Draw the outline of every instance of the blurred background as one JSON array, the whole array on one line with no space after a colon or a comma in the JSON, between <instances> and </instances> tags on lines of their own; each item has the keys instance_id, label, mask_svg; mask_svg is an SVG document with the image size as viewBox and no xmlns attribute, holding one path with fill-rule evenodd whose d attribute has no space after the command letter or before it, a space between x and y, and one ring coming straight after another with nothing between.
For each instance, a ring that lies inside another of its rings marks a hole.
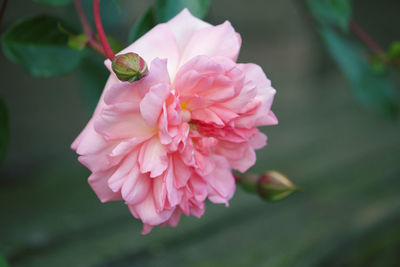
<instances>
[{"instance_id":1,"label":"blurred background","mask_svg":"<svg viewBox=\"0 0 400 267\"><path fill-rule=\"evenodd\" d=\"M13 266L400 266L400 119L391 119L359 103L351 91L349 83L326 51L307 12L299 2L294 0L266 1L214 0L206 20L215 25L229 20L242 36L243 43L239 62L254 62L261 65L277 90L273 109L280 122L279 126L262 128L269 138L269 145L258 153L257 165L250 171L259 173L272 169L280 170L305 190L280 202L271 204L238 188L229 208L219 205L209 205L202 219L183 217L177 228L155 228L149 235L141 236L141 223L134 219L122 202L101 204L87 183L88 172L77 160L77 156L70 149L70 144L87 123L107 75L99 55L93 56L97 61L83 62L80 70L65 76L47 79L32 78L21 66L12 63L0 52L0 93L9 108L10 138L7 153L0 167L0 254ZM400 38L399 0L372 1L354 0L354 18L383 47ZM152 1L136 0L132 1L120 1L120 10L105 0L102 6L105 30L125 45L130 28L138 17L150 5ZM29 1L10 1L2 25L3 30L23 16L45 13L63 16L79 29L78 19L72 6L52 8ZM86 67L98 61L98 68ZM90 75L98 78L94 80L85 79Z\"/></svg>"}]
</instances>

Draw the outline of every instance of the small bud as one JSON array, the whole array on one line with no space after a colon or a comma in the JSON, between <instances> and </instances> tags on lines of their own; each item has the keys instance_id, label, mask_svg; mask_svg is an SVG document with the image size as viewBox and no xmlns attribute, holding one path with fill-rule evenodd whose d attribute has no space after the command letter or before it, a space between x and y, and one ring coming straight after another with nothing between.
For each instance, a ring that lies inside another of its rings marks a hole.
<instances>
[{"instance_id":1,"label":"small bud","mask_svg":"<svg viewBox=\"0 0 400 267\"><path fill-rule=\"evenodd\" d=\"M126 81L133 82L141 79L146 75L148 71L146 63L138 54L134 53L125 53L127 54L122 54L115 57L112 62L112 68L114 72L121 81Z\"/></svg>"},{"instance_id":2,"label":"small bud","mask_svg":"<svg viewBox=\"0 0 400 267\"><path fill-rule=\"evenodd\" d=\"M286 176L281 173L277 171L268 171L261 176L258 182L257 186L259 195L264 199L270 201L277 201L282 199L286 197L292 193L301 189L294 185Z\"/></svg>"}]
</instances>

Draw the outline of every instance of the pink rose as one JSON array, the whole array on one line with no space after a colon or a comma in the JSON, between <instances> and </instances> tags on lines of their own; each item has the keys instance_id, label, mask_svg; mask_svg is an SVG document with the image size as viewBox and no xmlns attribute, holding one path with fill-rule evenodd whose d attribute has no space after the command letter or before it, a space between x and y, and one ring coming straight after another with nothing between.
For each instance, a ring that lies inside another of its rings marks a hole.
<instances>
[{"instance_id":1,"label":"pink rose","mask_svg":"<svg viewBox=\"0 0 400 267\"><path fill-rule=\"evenodd\" d=\"M175 227L182 213L201 217L205 210L205 199L227 205L235 190L235 181L231 170L245 171L254 164L256 159L255 150L266 146L266 136L255 127L277 124L277 120L270 108L274 97L275 91L261 68L254 64L236 64L236 60L241 46L241 38L228 21L218 26L213 26L194 17L186 9L167 23L158 25L120 53L137 52L150 66L148 74L142 79L132 83L119 81L112 71L93 116L85 128L71 146L80 155L78 160L92 171L88 181L101 201L124 200L133 216L144 223L143 234L149 233L154 225L166 224ZM112 62L106 60L109 69Z\"/></svg>"}]
</instances>

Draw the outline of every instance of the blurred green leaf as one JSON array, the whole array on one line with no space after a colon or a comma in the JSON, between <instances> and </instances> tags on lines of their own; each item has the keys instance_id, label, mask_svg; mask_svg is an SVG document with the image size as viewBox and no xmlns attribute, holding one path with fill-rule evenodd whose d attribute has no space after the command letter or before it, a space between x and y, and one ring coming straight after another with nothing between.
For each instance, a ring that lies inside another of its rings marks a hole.
<instances>
[{"instance_id":1,"label":"blurred green leaf","mask_svg":"<svg viewBox=\"0 0 400 267\"><path fill-rule=\"evenodd\" d=\"M142 36L151 29L158 23L162 23L168 21L176 15L185 8L188 8L193 15L200 18L204 18L208 11L210 4L211 0L157 0L155 6L151 6L138 20L131 30L128 39L129 43L133 42Z\"/></svg>"},{"instance_id":2,"label":"blurred green leaf","mask_svg":"<svg viewBox=\"0 0 400 267\"><path fill-rule=\"evenodd\" d=\"M394 83L386 76L375 73L369 62L364 56L364 51L354 43L348 40L331 28L322 26L320 32L323 39L330 53L339 66L351 82L353 90L359 100L368 105L376 108L389 115L395 115L398 109L398 100Z\"/></svg>"},{"instance_id":3,"label":"blurred green leaf","mask_svg":"<svg viewBox=\"0 0 400 267\"><path fill-rule=\"evenodd\" d=\"M45 15L28 18L22 20L13 25L3 34L2 39L3 50L6 56L14 62L20 64L34 76L43 77L48 77L68 73L77 67L81 58L83 53L70 48L68 45L68 36L61 32L57 25L60 21L59 19Z\"/></svg>"},{"instance_id":4,"label":"blurred green leaf","mask_svg":"<svg viewBox=\"0 0 400 267\"><path fill-rule=\"evenodd\" d=\"M136 23L132 28L129 34L129 40L128 38L129 43L132 43L142 36L156 25L157 23L155 15L155 12L153 7L151 7L147 9L147 10L138 20Z\"/></svg>"},{"instance_id":5,"label":"blurred green leaf","mask_svg":"<svg viewBox=\"0 0 400 267\"><path fill-rule=\"evenodd\" d=\"M325 24L339 26L343 31L348 31L348 26L352 11L351 6L350 0L307 0L307 4L310 10L313 15L321 24Z\"/></svg>"},{"instance_id":6,"label":"blurred green leaf","mask_svg":"<svg viewBox=\"0 0 400 267\"><path fill-rule=\"evenodd\" d=\"M82 51L85 48L88 41L88 38L86 34L81 34L77 35L70 35L68 39L68 46L78 51Z\"/></svg>"},{"instance_id":7,"label":"blurred green leaf","mask_svg":"<svg viewBox=\"0 0 400 267\"><path fill-rule=\"evenodd\" d=\"M396 42L392 42L389 49L388 55L390 59L395 59L400 57L400 42L398 41L394 41Z\"/></svg>"},{"instance_id":8,"label":"blurred green leaf","mask_svg":"<svg viewBox=\"0 0 400 267\"><path fill-rule=\"evenodd\" d=\"M112 37L108 36L107 35L107 39L111 48L114 53L117 53L123 49L123 47L121 43L119 41Z\"/></svg>"},{"instance_id":9,"label":"blurred green leaf","mask_svg":"<svg viewBox=\"0 0 400 267\"><path fill-rule=\"evenodd\" d=\"M1 97L0 100L0 163L6 153L9 136L8 119L8 115L6 106ZM1 256L0 258L0 263L1 261Z\"/></svg>"},{"instance_id":10,"label":"blurred green leaf","mask_svg":"<svg viewBox=\"0 0 400 267\"><path fill-rule=\"evenodd\" d=\"M119 0L113 0L113 2L115 5L119 13L121 10L121 8Z\"/></svg>"},{"instance_id":11,"label":"blurred green leaf","mask_svg":"<svg viewBox=\"0 0 400 267\"><path fill-rule=\"evenodd\" d=\"M0 267L8 267L9 266L6 260L3 256L0 255Z\"/></svg>"},{"instance_id":12,"label":"blurred green leaf","mask_svg":"<svg viewBox=\"0 0 400 267\"><path fill-rule=\"evenodd\" d=\"M82 51L86 46L88 41L88 38L86 34L75 34L68 30L60 23L58 23L57 26L61 32L68 36L68 46L78 51Z\"/></svg>"},{"instance_id":13,"label":"blurred green leaf","mask_svg":"<svg viewBox=\"0 0 400 267\"><path fill-rule=\"evenodd\" d=\"M56 6L64 6L69 4L73 1L71 0L34 0L34 2L48 4Z\"/></svg>"},{"instance_id":14,"label":"blurred green leaf","mask_svg":"<svg viewBox=\"0 0 400 267\"><path fill-rule=\"evenodd\" d=\"M200 18L204 18L208 11L210 4L211 0L156 0L156 15L158 23L166 22L172 18L180 12L183 8L188 8L193 15Z\"/></svg>"},{"instance_id":15,"label":"blurred green leaf","mask_svg":"<svg viewBox=\"0 0 400 267\"><path fill-rule=\"evenodd\" d=\"M84 95L92 110L94 110L103 90L108 77L110 73L104 64L104 59L98 56L95 52L92 52L82 60L79 66L79 72L78 70L79 79Z\"/></svg>"}]
</instances>

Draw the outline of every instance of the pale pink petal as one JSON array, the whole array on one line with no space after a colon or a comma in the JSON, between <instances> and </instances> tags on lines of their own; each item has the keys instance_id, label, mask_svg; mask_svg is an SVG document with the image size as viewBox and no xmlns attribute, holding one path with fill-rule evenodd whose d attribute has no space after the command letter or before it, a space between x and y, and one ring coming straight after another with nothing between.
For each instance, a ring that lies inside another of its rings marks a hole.
<instances>
[{"instance_id":1,"label":"pale pink petal","mask_svg":"<svg viewBox=\"0 0 400 267\"><path fill-rule=\"evenodd\" d=\"M117 200L121 200L122 198L121 193L119 192L114 192L108 187L108 183L107 182L112 173L113 173L114 169L104 172L102 172L92 173L88 179L88 181L90 185L97 195L101 202L105 202Z\"/></svg>"},{"instance_id":2,"label":"pale pink petal","mask_svg":"<svg viewBox=\"0 0 400 267\"><path fill-rule=\"evenodd\" d=\"M174 165L175 177L174 181L177 188L180 188L186 185L193 171L185 164L184 163L180 157L181 156L176 155L173 159Z\"/></svg>"},{"instance_id":3,"label":"pale pink petal","mask_svg":"<svg viewBox=\"0 0 400 267\"><path fill-rule=\"evenodd\" d=\"M161 113L163 106L164 102L169 94L170 92L170 88L168 84L158 84L150 88L149 92L145 95L143 99L140 103L140 110L143 117L147 124L152 127L156 125Z\"/></svg>"},{"instance_id":4,"label":"pale pink petal","mask_svg":"<svg viewBox=\"0 0 400 267\"><path fill-rule=\"evenodd\" d=\"M194 110L191 114L192 119L195 120L201 121L201 122L209 124L214 124L218 126L224 126L224 123L217 114L210 109L206 108L208 109L200 109Z\"/></svg>"},{"instance_id":5,"label":"pale pink petal","mask_svg":"<svg viewBox=\"0 0 400 267\"><path fill-rule=\"evenodd\" d=\"M182 54L187 43L195 32L203 28L211 26L211 25L193 16L188 9L185 8L177 15L173 18L167 23L170 28L174 34L176 40L181 54Z\"/></svg>"},{"instance_id":6,"label":"pale pink petal","mask_svg":"<svg viewBox=\"0 0 400 267\"><path fill-rule=\"evenodd\" d=\"M199 55L205 55L211 57L216 56L220 56L227 57L234 61L236 61L240 48L241 44L241 40L239 35L235 31L230 23L227 21L221 25L206 27L197 31L191 38L188 42L182 56L181 61L181 65L183 64L192 58Z\"/></svg>"},{"instance_id":7,"label":"pale pink petal","mask_svg":"<svg viewBox=\"0 0 400 267\"><path fill-rule=\"evenodd\" d=\"M174 169L174 165L172 161L172 159L170 159L169 167L165 173L164 179L167 190L167 194L168 200L171 206L177 206L180 202L182 198L182 193L179 192L175 186L174 180L176 179Z\"/></svg>"},{"instance_id":8,"label":"pale pink petal","mask_svg":"<svg viewBox=\"0 0 400 267\"><path fill-rule=\"evenodd\" d=\"M181 213L179 209L177 207L174 212L171 216L169 220L168 221L168 225L172 227L176 227L178 224L180 219Z\"/></svg>"},{"instance_id":9,"label":"pale pink petal","mask_svg":"<svg viewBox=\"0 0 400 267\"><path fill-rule=\"evenodd\" d=\"M204 202L207 196L207 194L208 188L207 190L208 185L207 184L203 179L196 175L193 175L190 180L190 187L194 195L194 199L198 202Z\"/></svg>"},{"instance_id":10,"label":"pale pink petal","mask_svg":"<svg viewBox=\"0 0 400 267\"><path fill-rule=\"evenodd\" d=\"M137 168L133 168L127 176L125 181L122 187L121 192L123 198L128 205L134 205L142 202L149 193L151 189L151 183L150 179L147 175L141 174Z\"/></svg>"},{"instance_id":11,"label":"pale pink petal","mask_svg":"<svg viewBox=\"0 0 400 267\"><path fill-rule=\"evenodd\" d=\"M168 165L168 161L167 150L165 146L161 144L159 139L156 137L154 137L148 141L141 147L139 155L139 159L140 169L142 173L150 172L150 177L156 177L160 175L167 169Z\"/></svg>"},{"instance_id":12,"label":"pale pink petal","mask_svg":"<svg viewBox=\"0 0 400 267\"><path fill-rule=\"evenodd\" d=\"M151 232L151 231L153 227L153 226L147 224L143 224L142 232L141 233L142 235L146 235Z\"/></svg>"},{"instance_id":13,"label":"pale pink petal","mask_svg":"<svg viewBox=\"0 0 400 267\"><path fill-rule=\"evenodd\" d=\"M94 127L96 131L100 134L107 140L126 139L136 137L144 137L153 135L156 131L153 127L149 127L144 120L139 112L125 112L121 113L115 106L108 106L102 110L101 114L94 123Z\"/></svg>"},{"instance_id":14,"label":"pale pink petal","mask_svg":"<svg viewBox=\"0 0 400 267\"><path fill-rule=\"evenodd\" d=\"M117 162L111 161L109 160L108 156L111 152L115 146L115 143L108 143L109 146L104 148L104 149L96 153L90 154L82 154L84 155L78 157L79 162L80 162L89 169L93 172L105 171L113 167L117 164Z\"/></svg>"},{"instance_id":15,"label":"pale pink petal","mask_svg":"<svg viewBox=\"0 0 400 267\"><path fill-rule=\"evenodd\" d=\"M153 179L153 196L156 209L157 212L161 212L164 208L167 195L167 190L165 182L165 178L162 176L160 176Z\"/></svg>"},{"instance_id":16,"label":"pale pink petal","mask_svg":"<svg viewBox=\"0 0 400 267\"><path fill-rule=\"evenodd\" d=\"M244 154L242 159L232 160L230 162L232 168L237 170L243 173L247 171L250 167L254 165L256 161L256 154L254 150L248 144L246 147L245 154Z\"/></svg>"},{"instance_id":17,"label":"pale pink petal","mask_svg":"<svg viewBox=\"0 0 400 267\"><path fill-rule=\"evenodd\" d=\"M263 148L266 144L267 140L267 136L261 132L257 132L249 141L249 143L253 149L259 149Z\"/></svg>"},{"instance_id":18,"label":"pale pink petal","mask_svg":"<svg viewBox=\"0 0 400 267\"><path fill-rule=\"evenodd\" d=\"M132 44L118 53L118 54L122 54L131 52L139 54L145 61L148 65L156 58L164 59L168 59L168 71L171 77L173 77L178 67L180 57L179 48L174 34L171 29L169 25L165 24L159 24L149 31L144 35ZM107 65L111 64L108 61L106 64Z\"/></svg>"},{"instance_id":19,"label":"pale pink petal","mask_svg":"<svg viewBox=\"0 0 400 267\"><path fill-rule=\"evenodd\" d=\"M147 197L140 203L136 205L128 205L129 209L135 213L142 221L145 224L149 224L147 225L153 226L161 224L165 222L170 218L173 213L175 209L165 210L161 212L157 212L152 194L147 194Z\"/></svg>"},{"instance_id":20,"label":"pale pink petal","mask_svg":"<svg viewBox=\"0 0 400 267\"><path fill-rule=\"evenodd\" d=\"M133 168L137 168L137 157L138 153L137 150L128 155L121 163L116 170L111 176L108 181L108 186L115 192L116 192L120 191L123 185L127 178L127 176L131 171Z\"/></svg>"},{"instance_id":21,"label":"pale pink petal","mask_svg":"<svg viewBox=\"0 0 400 267\"><path fill-rule=\"evenodd\" d=\"M215 191L222 197L227 200L231 198L235 190L235 181L230 168L228 161L224 158L220 156L213 156L212 159L215 164L215 168L214 168L213 172L208 175L204 176L204 178Z\"/></svg>"}]
</instances>

